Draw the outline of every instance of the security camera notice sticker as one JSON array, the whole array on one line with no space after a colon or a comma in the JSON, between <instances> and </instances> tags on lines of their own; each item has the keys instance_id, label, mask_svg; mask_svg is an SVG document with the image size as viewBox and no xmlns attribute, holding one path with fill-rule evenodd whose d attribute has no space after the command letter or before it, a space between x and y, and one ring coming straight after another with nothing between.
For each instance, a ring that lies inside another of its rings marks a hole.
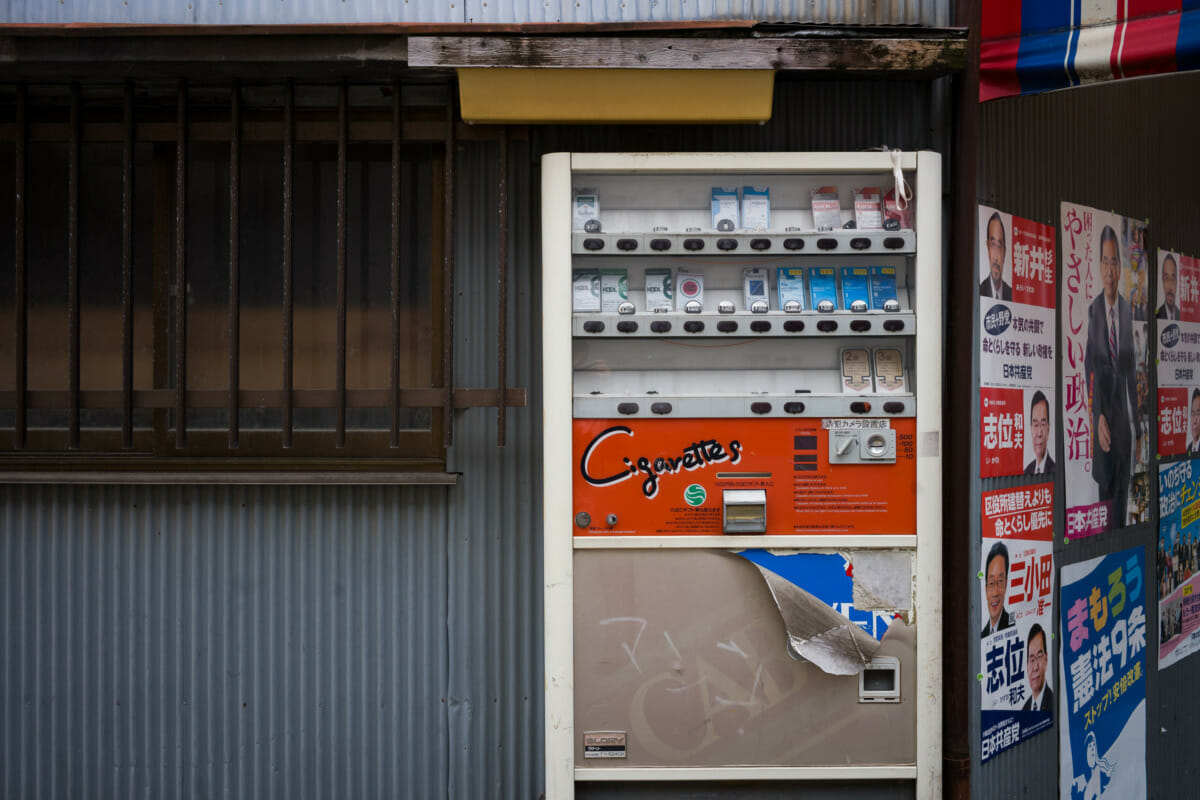
<instances>
[{"instance_id":1,"label":"security camera notice sticker","mask_svg":"<svg viewBox=\"0 0 1200 800\"><path fill-rule=\"evenodd\" d=\"M626 732L586 732L583 734L584 758L626 758Z\"/></svg>"}]
</instances>

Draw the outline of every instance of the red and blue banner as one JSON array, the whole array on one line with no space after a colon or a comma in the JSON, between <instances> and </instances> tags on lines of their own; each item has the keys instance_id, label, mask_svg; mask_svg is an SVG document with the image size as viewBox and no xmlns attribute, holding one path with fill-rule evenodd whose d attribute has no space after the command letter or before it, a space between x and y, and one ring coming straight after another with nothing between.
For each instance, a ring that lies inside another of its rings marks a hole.
<instances>
[{"instance_id":1,"label":"red and blue banner","mask_svg":"<svg viewBox=\"0 0 1200 800\"><path fill-rule=\"evenodd\" d=\"M981 65L980 102L1018 94L1029 94L1130 77L1200 69L1200 0L984 0L981 15Z\"/></svg>"}]
</instances>

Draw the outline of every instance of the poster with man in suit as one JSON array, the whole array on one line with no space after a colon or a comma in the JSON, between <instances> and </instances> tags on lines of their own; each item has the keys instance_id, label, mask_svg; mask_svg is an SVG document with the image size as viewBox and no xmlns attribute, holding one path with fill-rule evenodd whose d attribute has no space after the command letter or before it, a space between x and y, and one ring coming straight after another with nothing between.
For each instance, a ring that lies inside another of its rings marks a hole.
<instances>
[{"instance_id":1,"label":"poster with man in suit","mask_svg":"<svg viewBox=\"0 0 1200 800\"><path fill-rule=\"evenodd\" d=\"M1055 401L1055 271L1053 227L985 206L978 206L978 226L980 275L979 310L981 477L1052 473L1054 467L1051 418L1058 407ZM1033 472L1025 470L1033 462Z\"/></svg>"},{"instance_id":2,"label":"poster with man in suit","mask_svg":"<svg viewBox=\"0 0 1200 800\"><path fill-rule=\"evenodd\" d=\"M1053 629L1054 570L1053 543L1054 482L1044 482L1026 486L983 492L981 512L981 638L981 751L983 761L1052 727L1055 709L1051 673L1049 634Z\"/></svg>"},{"instance_id":3,"label":"poster with man in suit","mask_svg":"<svg viewBox=\"0 0 1200 800\"><path fill-rule=\"evenodd\" d=\"M1145 223L1072 203L1061 204L1062 252L1061 307L1067 315L1062 330L1064 465L1068 538L1088 536L1150 519L1150 493L1147 475L1149 456L1149 368L1145 297L1133 291L1146 283L1147 259L1143 247Z\"/></svg>"},{"instance_id":4,"label":"poster with man in suit","mask_svg":"<svg viewBox=\"0 0 1200 800\"><path fill-rule=\"evenodd\" d=\"M1179 252L1160 249L1158 253L1159 305L1155 317L1157 384L1158 455L1163 457L1187 454L1193 457L1200 454L1200 262L1195 258Z\"/></svg>"}]
</instances>

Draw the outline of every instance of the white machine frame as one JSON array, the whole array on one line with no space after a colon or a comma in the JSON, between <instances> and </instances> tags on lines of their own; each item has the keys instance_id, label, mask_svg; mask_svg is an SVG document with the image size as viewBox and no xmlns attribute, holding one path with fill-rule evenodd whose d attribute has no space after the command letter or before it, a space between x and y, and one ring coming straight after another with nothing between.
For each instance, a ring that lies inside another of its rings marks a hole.
<instances>
[{"instance_id":1,"label":"white machine frame","mask_svg":"<svg viewBox=\"0 0 1200 800\"><path fill-rule=\"evenodd\" d=\"M915 192L915 291L911 300L920 313L915 336L916 363L917 481L916 535L770 535L770 546L818 552L868 548L915 550L915 618L919 624L917 636L916 759L915 765L661 768L583 767L575 763L573 615L574 611L573 551L588 548L708 548L733 550L764 545L764 536L646 536L576 537L572 505L573 336L572 289L572 179L575 174L686 174L710 176L717 186L722 175L795 174L852 176L892 172L892 154L881 152L858 153L640 154L551 154L543 157L542 214L544 513L544 601L546 796L550 800L573 799L576 780L721 780L810 779L825 780L906 779L915 781L916 797L940 797L942 777L942 465L941 461L942 385L942 196L940 155L929 152L901 153L899 163Z\"/></svg>"}]
</instances>

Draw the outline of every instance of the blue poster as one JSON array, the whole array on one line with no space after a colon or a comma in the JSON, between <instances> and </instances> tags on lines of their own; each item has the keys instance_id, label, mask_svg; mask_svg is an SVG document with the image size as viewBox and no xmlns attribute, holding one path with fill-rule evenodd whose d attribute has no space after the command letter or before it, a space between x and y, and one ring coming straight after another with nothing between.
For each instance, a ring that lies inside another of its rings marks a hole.
<instances>
[{"instance_id":1,"label":"blue poster","mask_svg":"<svg viewBox=\"0 0 1200 800\"><path fill-rule=\"evenodd\" d=\"M1059 663L1060 719L1066 723L1060 726L1060 795L1063 800L1099 800L1106 798L1129 800L1146 797L1146 697L1146 580L1144 547L1138 547L1063 567L1060 609L1062 638Z\"/></svg>"},{"instance_id":2,"label":"blue poster","mask_svg":"<svg viewBox=\"0 0 1200 800\"><path fill-rule=\"evenodd\" d=\"M1200 649L1200 568L1200 458L1159 466L1159 540L1156 560L1159 606L1159 648L1158 669L1163 670Z\"/></svg>"}]
</instances>

